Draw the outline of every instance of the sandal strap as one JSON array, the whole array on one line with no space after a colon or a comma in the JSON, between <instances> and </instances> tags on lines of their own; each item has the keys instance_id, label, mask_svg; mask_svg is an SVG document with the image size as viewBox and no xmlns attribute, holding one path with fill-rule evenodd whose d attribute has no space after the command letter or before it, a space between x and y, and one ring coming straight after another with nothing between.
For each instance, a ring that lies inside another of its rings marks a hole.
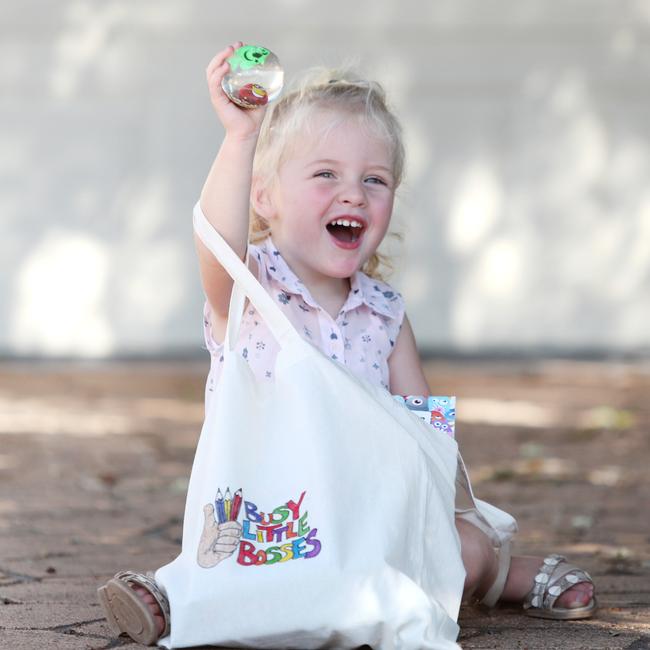
<instances>
[{"instance_id":1,"label":"sandal strap","mask_svg":"<svg viewBox=\"0 0 650 650\"><path fill-rule=\"evenodd\" d=\"M159 636L164 637L168 636L170 629L170 624L171 616L169 602L166 596L157 584L153 578L153 574L150 572L146 575L130 571L123 571L116 574L114 578L124 582L134 584L145 588L149 591L156 601L163 615L165 627L163 633Z\"/></svg>"},{"instance_id":2,"label":"sandal strap","mask_svg":"<svg viewBox=\"0 0 650 650\"><path fill-rule=\"evenodd\" d=\"M580 582L592 582L590 574L567 562L565 557L555 554L551 554L545 558L534 580L534 586L525 599L523 606L525 610L533 608L552 610L557 599L567 590Z\"/></svg>"},{"instance_id":3,"label":"sandal strap","mask_svg":"<svg viewBox=\"0 0 650 650\"><path fill-rule=\"evenodd\" d=\"M481 604L491 608L495 606L502 594L506 583L511 561L510 541L508 540L503 542L501 546L498 550L498 566L497 575L492 585L480 601Z\"/></svg>"},{"instance_id":4,"label":"sandal strap","mask_svg":"<svg viewBox=\"0 0 650 650\"><path fill-rule=\"evenodd\" d=\"M546 595L544 599L544 607L547 609L553 609L554 604L561 594L580 582L592 582L591 578L588 573L576 567L557 580L552 585L548 587Z\"/></svg>"}]
</instances>

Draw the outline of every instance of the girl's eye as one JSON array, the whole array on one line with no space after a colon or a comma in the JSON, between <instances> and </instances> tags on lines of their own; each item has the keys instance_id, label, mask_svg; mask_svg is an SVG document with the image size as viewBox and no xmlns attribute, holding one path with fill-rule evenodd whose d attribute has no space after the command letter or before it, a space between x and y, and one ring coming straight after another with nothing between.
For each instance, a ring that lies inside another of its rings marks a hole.
<instances>
[{"instance_id":1,"label":"girl's eye","mask_svg":"<svg viewBox=\"0 0 650 650\"><path fill-rule=\"evenodd\" d=\"M315 177L331 178L335 177L334 176L333 172L326 170L322 170L324 171L320 171L315 174Z\"/></svg>"},{"instance_id":2,"label":"girl's eye","mask_svg":"<svg viewBox=\"0 0 650 650\"><path fill-rule=\"evenodd\" d=\"M371 183L374 184L388 185L386 181L380 177L373 176L368 178L365 180Z\"/></svg>"}]
</instances>

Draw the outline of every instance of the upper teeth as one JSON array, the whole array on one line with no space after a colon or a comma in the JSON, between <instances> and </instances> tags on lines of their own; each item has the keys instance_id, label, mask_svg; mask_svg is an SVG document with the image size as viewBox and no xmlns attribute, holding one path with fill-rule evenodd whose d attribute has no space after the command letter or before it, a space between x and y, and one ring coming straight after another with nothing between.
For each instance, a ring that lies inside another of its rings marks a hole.
<instances>
[{"instance_id":1,"label":"upper teeth","mask_svg":"<svg viewBox=\"0 0 650 650\"><path fill-rule=\"evenodd\" d=\"M347 227L361 228L362 224L356 220L338 219L331 222L331 225L339 225Z\"/></svg>"}]
</instances>

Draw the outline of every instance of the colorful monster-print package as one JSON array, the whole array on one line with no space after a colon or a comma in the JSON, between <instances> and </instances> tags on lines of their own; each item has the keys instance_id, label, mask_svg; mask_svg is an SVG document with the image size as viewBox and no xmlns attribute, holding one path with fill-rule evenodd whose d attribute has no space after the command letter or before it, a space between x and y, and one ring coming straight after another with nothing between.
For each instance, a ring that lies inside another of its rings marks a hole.
<instances>
[{"instance_id":1,"label":"colorful monster-print package","mask_svg":"<svg viewBox=\"0 0 650 650\"><path fill-rule=\"evenodd\" d=\"M455 396L418 396L412 395L408 396L394 395L393 397L416 415L439 431L445 433L453 438L455 435L455 420L456 412L455 408L456 400Z\"/></svg>"}]
</instances>

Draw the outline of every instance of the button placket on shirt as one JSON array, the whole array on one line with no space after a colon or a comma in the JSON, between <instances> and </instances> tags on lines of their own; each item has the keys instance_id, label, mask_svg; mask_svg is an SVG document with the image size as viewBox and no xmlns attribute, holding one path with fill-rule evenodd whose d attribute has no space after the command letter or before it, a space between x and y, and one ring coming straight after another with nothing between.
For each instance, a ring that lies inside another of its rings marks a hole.
<instances>
[{"instance_id":1,"label":"button placket on shirt","mask_svg":"<svg viewBox=\"0 0 650 650\"><path fill-rule=\"evenodd\" d=\"M317 316L323 345L323 349L329 357L342 363L344 360L344 342L341 330L337 322L323 309L319 307L317 310Z\"/></svg>"}]
</instances>

